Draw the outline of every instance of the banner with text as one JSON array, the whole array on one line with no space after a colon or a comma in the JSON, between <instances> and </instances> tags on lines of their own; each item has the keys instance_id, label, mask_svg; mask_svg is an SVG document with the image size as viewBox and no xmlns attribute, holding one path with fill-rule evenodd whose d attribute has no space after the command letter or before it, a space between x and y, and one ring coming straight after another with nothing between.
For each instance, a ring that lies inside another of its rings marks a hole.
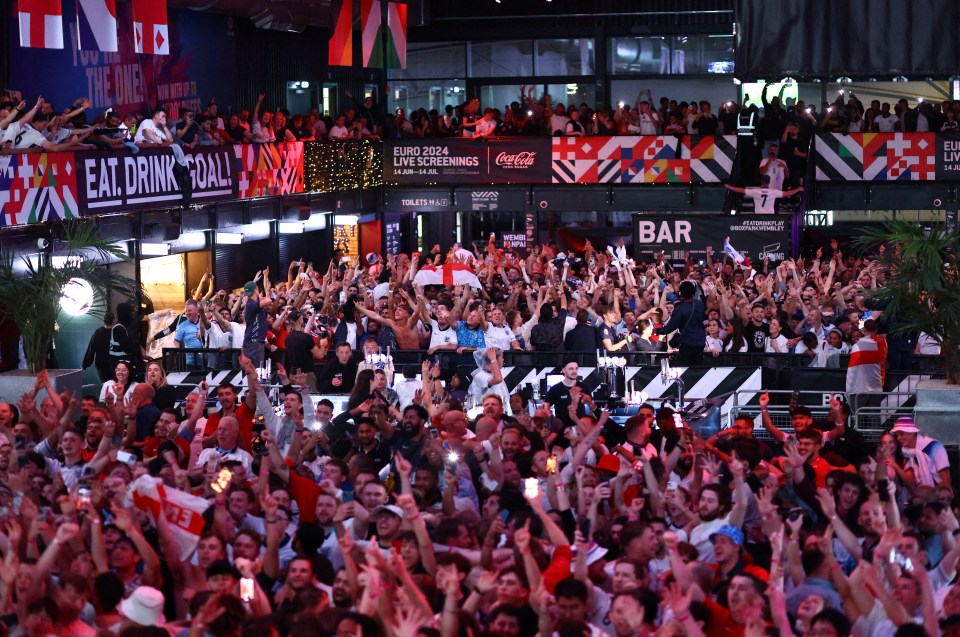
<instances>
[{"instance_id":1,"label":"banner with text","mask_svg":"<svg viewBox=\"0 0 960 637\"><path fill-rule=\"evenodd\" d=\"M41 95L59 111L84 95L92 101L93 107L86 114L89 122L111 106L123 115L132 112L149 116L151 109L160 106L166 108L169 122L176 121L183 109L202 110L212 98L218 102L220 114L239 111L236 101L238 75L234 53L237 41L230 17L187 10L169 12L169 55L138 55L134 50L132 2L116 2L116 17L119 51L115 53L79 50L76 7L77 2L62 2L65 40L63 49L35 49L12 47L8 89L20 91L30 105ZM4 3L3 10L8 12L8 37L16 42L18 25L16 2Z\"/></svg>"},{"instance_id":2,"label":"banner with text","mask_svg":"<svg viewBox=\"0 0 960 637\"><path fill-rule=\"evenodd\" d=\"M390 184L410 184L531 183L549 183L551 167L551 137L500 137L477 140L469 138L452 138L413 140L388 140L384 142L384 182Z\"/></svg>"},{"instance_id":3,"label":"banner with text","mask_svg":"<svg viewBox=\"0 0 960 637\"><path fill-rule=\"evenodd\" d=\"M137 155L100 152L77 152L76 156L79 202L84 215L90 215L179 206L182 194L173 174L174 157L170 149L141 149ZM234 156L234 145L199 149L185 155L189 166L193 183L193 202L201 203L238 198L238 184Z\"/></svg>"},{"instance_id":4,"label":"banner with text","mask_svg":"<svg viewBox=\"0 0 960 637\"><path fill-rule=\"evenodd\" d=\"M940 180L960 180L960 136L953 134L941 134L936 136L936 178Z\"/></svg>"},{"instance_id":5,"label":"banner with text","mask_svg":"<svg viewBox=\"0 0 960 637\"><path fill-rule=\"evenodd\" d=\"M789 218L772 217L768 215L707 217L691 216L657 216L637 215L636 220L636 231L635 258L649 262L652 254L664 251L667 260L682 260L688 251L694 261L704 260L707 246L713 247L715 261L724 258L723 242L728 236L731 246L756 265L768 255L772 262L783 261L790 253L791 226Z\"/></svg>"}]
</instances>

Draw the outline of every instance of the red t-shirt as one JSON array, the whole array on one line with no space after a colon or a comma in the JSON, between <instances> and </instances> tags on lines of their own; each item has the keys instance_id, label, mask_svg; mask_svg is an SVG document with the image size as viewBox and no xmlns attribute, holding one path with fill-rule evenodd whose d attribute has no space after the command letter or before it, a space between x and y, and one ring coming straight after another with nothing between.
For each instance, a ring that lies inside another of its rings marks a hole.
<instances>
[{"instance_id":1,"label":"red t-shirt","mask_svg":"<svg viewBox=\"0 0 960 637\"><path fill-rule=\"evenodd\" d=\"M304 477L293 471L291 462L287 460L287 464L291 467L289 489L291 497L297 502L299 509L300 522L316 522L315 513L317 498L322 494L322 490L317 483Z\"/></svg>"},{"instance_id":2,"label":"red t-shirt","mask_svg":"<svg viewBox=\"0 0 960 637\"><path fill-rule=\"evenodd\" d=\"M237 419L239 423L239 443L241 448L250 453L252 441L254 412L250 410L245 401L241 401L234 415ZM208 416L204 432L205 437L215 433L218 427L222 414L222 410Z\"/></svg>"}]
</instances>

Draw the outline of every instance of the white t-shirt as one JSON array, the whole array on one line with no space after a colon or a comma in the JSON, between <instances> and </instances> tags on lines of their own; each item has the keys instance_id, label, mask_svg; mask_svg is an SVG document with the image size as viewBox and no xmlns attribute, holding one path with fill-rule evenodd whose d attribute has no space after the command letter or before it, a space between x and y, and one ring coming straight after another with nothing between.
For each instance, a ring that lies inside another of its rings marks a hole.
<instances>
[{"instance_id":1,"label":"white t-shirt","mask_svg":"<svg viewBox=\"0 0 960 637\"><path fill-rule=\"evenodd\" d=\"M899 120L895 114L891 113L885 116L881 114L876 116L874 120L878 128L878 132L895 132L895 127Z\"/></svg>"},{"instance_id":2,"label":"white t-shirt","mask_svg":"<svg viewBox=\"0 0 960 637\"><path fill-rule=\"evenodd\" d=\"M434 319L430 320L431 330L431 337L429 347L432 348L444 345L457 345L457 336L456 331L452 326L445 329L441 329L438 322Z\"/></svg>"},{"instance_id":3,"label":"white t-shirt","mask_svg":"<svg viewBox=\"0 0 960 637\"><path fill-rule=\"evenodd\" d=\"M771 188L746 188L745 191L746 196L750 197L754 200L755 214L775 214L775 201L783 196L783 191Z\"/></svg>"},{"instance_id":4,"label":"white t-shirt","mask_svg":"<svg viewBox=\"0 0 960 637\"><path fill-rule=\"evenodd\" d=\"M782 189L787 167L785 162L780 159L775 159L767 162L765 171L762 173L770 177L770 187L778 190Z\"/></svg>"},{"instance_id":5,"label":"white t-shirt","mask_svg":"<svg viewBox=\"0 0 960 637\"><path fill-rule=\"evenodd\" d=\"M771 337L766 337L765 351L769 353L789 353L788 340L782 333L775 338ZM777 344L778 349L774 349L773 343Z\"/></svg>"},{"instance_id":6,"label":"white t-shirt","mask_svg":"<svg viewBox=\"0 0 960 637\"><path fill-rule=\"evenodd\" d=\"M145 136L146 131L152 131L156 139L162 142L172 141L168 137L169 133L160 130L153 121L152 119L145 119L140 124L138 128L134 139L135 143L155 143Z\"/></svg>"},{"instance_id":7,"label":"white t-shirt","mask_svg":"<svg viewBox=\"0 0 960 637\"><path fill-rule=\"evenodd\" d=\"M265 128L258 122L254 122L252 127L253 141L258 142L272 142L276 141L275 135L273 130L270 126Z\"/></svg>"},{"instance_id":8,"label":"white t-shirt","mask_svg":"<svg viewBox=\"0 0 960 637\"><path fill-rule=\"evenodd\" d=\"M658 118L651 112L647 113L640 113L639 118L640 135L653 135L657 134L657 127L660 123Z\"/></svg>"},{"instance_id":9,"label":"white t-shirt","mask_svg":"<svg viewBox=\"0 0 960 637\"><path fill-rule=\"evenodd\" d=\"M561 133L561 134L565 132L567 122L569 122L570 118L564 115L559 115L555 113L550 116L551 134Z\"/></svg>"},{"instance_id":10,"label":"white t-shirt","mask_svg":"<svg viewBox=\"0 0 960 637\"><path fill-rule=\"evenodd\" d=\"M498 327L490 323L485 333L485 342L488 347L493 346L498 347L502 350L506 351L511 349L511 344L515 337L512 331L504 325Z\"/></svg>"},{"instance_id":11,"label":"white t-shirt","mask_svg":"<svg viewBox=\"0 0 960 637\"><path fill-rule=\"evenodd\" d=\"M14 148L21 149L40 147L45 139L42 134L35 129L29 124L22 124L19 122L13 122L3 131L3 135L0 141L4 142L11 141Z\"/></svg>"},{"instance_id":12,"label":"white t-shirt","mask_svg":"<svg viewBox=\"0 0 960 637\"><path fill-rule=\"evenodd\" d=\"M707 522L702 522L693 529L690 534L689 542L696 547L699 553L698 560L703 563L710 564L715 562L714 548L710 536L729 523L729 515Z\"/></svg>"},{"instance_id":13,"label":"white t-shirt","mask_svg":"<svg viewBox=\"0 0 960 637\"><path fill-rule=\"evenodd\" d=\"M350 134L348 130L345 126L334 125L330 130L329 135L330 139L336 140L341 139L349 138Z\"/></svg>"}]
</instances>

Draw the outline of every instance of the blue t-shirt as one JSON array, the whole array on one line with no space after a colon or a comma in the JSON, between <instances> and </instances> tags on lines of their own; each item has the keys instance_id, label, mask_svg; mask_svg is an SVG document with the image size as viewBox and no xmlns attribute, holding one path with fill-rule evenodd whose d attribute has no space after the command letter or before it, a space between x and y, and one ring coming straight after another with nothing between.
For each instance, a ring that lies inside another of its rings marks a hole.
<instances>
[{"instance_id":1,"label":"blue t-shirt","mask_svg":"<svg viewBox=\"0 0 960 637\"><path fill-rule=\"evenodd\" d=\"M458 321L456 329L457 341L459 347L466 347L480 349L485 349L485 337L484 332L479 326L474 329L469 328L465 321Z\"/></svg>"},{"instance_id":2,"label":"blue t-shirt","mask_svg":"<svg viewBox=\"0 0 960 637\"><path fill-rule=\"evenodd\" d=\"M204 347L199 337L200 326L200 322L192 323L188 320L184 320L178 326L175 332L175 340L183 344L183 347L189 349L198 349Z\"/></svg>"},{"instance_id":3,"label":"blue t-shirt","mask_svg":"<svg viewBox=\"0 0 960 637\"><path fill-rule=\"evenodd\" d=\"M267 314L266 310L260 307L260 301L251 299L247 301L244 310L244 321L246 327L244 337L244 345L252 343L264 343L266 339L268 325L267 324Z\"/></svg>"}]
</instances>

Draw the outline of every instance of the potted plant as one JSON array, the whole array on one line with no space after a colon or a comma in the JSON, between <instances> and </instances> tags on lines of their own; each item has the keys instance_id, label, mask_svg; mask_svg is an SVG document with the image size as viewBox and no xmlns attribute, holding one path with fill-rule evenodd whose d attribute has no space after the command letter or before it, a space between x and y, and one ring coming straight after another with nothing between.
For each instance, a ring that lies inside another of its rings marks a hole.
<instances>
[{"instance_id":1,"label":"potted plant","mask_svg":"<svg viewBox=\"0 0 960 637\"><path fill-rule=\"evenodd\" d=\"M102 238L95 223L79 220L70 220L58 225L56 242L57 257L65 257L62 267L54 267L51 257L45 255L36 261L17 256L0 244L0 297L5 315L0 320L13 320L22 337L24 354L30 374L35 374L45 370L47 353L52 344L65 290L79 289L90 290L103 302L111 291L131 296L134 282L102 264L107 260L127 260L126 253L111 240ZM23 269L16 268L18 261L23 263Z\"/></svg>"},{"instance_id":2,"label":"potted plant","mask_svg":"<svg viewBox=\"0 0 960 637\"><path fill-rule=\"evenodd\" d=\"M925 433L940 438L944 443L957 441L957 428L951 424L955 420L956 405L960 403L960 272L957 261L960 250L960 237L944 225L924 227L914 222L894 221L879 227L866 229L857 244L861 247L881 245L877 261L886 274L882 287L867 292L867 296L883 309L883 314L893 333L925 333L940 344L946 380L924 380L917 385L916 416Z\"/></svg>"}]
</instances>

